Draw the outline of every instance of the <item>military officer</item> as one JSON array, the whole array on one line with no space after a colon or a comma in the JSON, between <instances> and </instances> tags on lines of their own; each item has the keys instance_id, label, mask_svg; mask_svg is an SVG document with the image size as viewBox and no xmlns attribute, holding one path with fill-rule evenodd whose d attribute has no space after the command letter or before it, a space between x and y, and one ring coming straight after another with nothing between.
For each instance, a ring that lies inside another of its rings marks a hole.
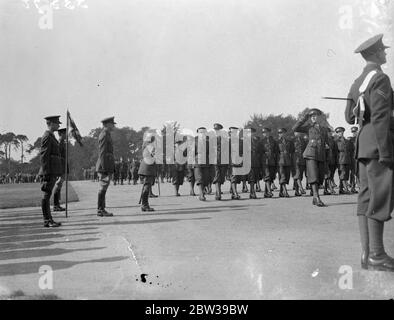
<instances>
[{"instance_id":1,"label":"military officer","mask_svg":"<svg viewBox=\"0 0 394 320\"><path fill-rule=\"evenodd\" d=\"M143 147L142 145L143 154L143 158L141 161L138 173L143 186L141 194L141 200L142 204L141 209L144 212L151 212L155 210L150 207L149 203L150 193L153 183L154 184L157 173L156 163L155 158L156 149L155 144L155 136L151 133L147 133L144 138Z\"/></svg>"},{"instance_id":2,"label":"military officer","mask_svg":"<svg viewBox=\"0 0 394 320\"><path fill-rule=\"evenodd\" d=\"M352 162L350 168L350 176L349 181L351 189L350 192L353 193L359 193L356 189L356 185L358 181L357 172L356 168L357 169L355 156L356 140L358 133L358 127L354 126L351 129L352 136L349 139L352 145L352 149L351 156Z\"/></svg>"},{"instance_id":3,"label":"military officer","mask_svg":"<svg viewBox=\"0 0 394 320\"><path fill-rule=\"evenodd\" d=\"M222 193L221 188L225 181L226 173L228 169L228 163L227 165L226 160L225 158L222 164L222 159L221 155L222 151L222 146L226 143L228 143L228 140L223 139L221 135L220 134L221 130L223 130L223 126L219 123L215 123L214 125L214 129L217 135L217 163L213 165L214 171L214 175L213 182L216 186L216 190L215 199L220 201Z\"/></svg>"},{"instance_id":4,"label":"military officer","mask_svg":"<svg viewBox=\"0 0 394 320\"><path fill-rule=\"evenodd\" d=\"M263 166L265 186L264 198L272 198L273 196L271 185L276 177L276 170L277 162L279 151L278 145L274 138L271 135L271 129L265 126L262 130L262 146L264 154L263 155Z\"/></svg>"},{"instance_id":5,"label":"military officer","mask_svg":"<svg viewBox=\"0 0 394 320\"><path fill-rule=\"evenodd\" d=\"M349 179L349 174L350 166L352 161L351 156L351 145L349 141L345 139L344 134L346 128L340 127L335 129L337 136L336 142L338 151L339 180L340 178L339 190L339 194L351 194L347 186L347 182Z\"/></svg>"},{"instance_id":6,"label":"military officer","mask_svg":"<svg viewBox=\"0 0 394 320\"><path fill-rule=\"evenodd\" d=\"M313 196L313 205L320 207L324 207L325 205L321 200L319 194L319 186L323 184L325 173L326 149L328 137L328 129L319 124L318 117L323 113L318 109L313 109L308 113L303 114L300 119L293 127L294 132L309 133L309 141L303 155L306 160L307 180L311 187ZM310 118L310 123L306 123Z\"/></svg>"},{"instance_id":7,"label":"military officer","mask_svg":"<svg viewBox=\"0 0 394 320\"><path fill-rule=\"evenodd\" d=\"M278 131L279 136L278 143L279 155L278 160L279 174L280 188L279 197L289 198L290 197L287 190L287 185L289 184L291 168L292 164L292 158L294 151L294 144L291 140L286 137L287 130L284 128L279 128Z\"/></svg>"},{"instance_id":8,"label":"military officer","mask_svg":"<svg viewBox=\"0 0 394 320\"><path fill-rule=\"evenodd\" d=\"M306 193L302 186L302 182L306 167L306 162L303 157L303 153L307 145L307 143L304 138L302 134L296 131L295 136L294 143L293 166L293 176L295 191L295 196L299 197Z\"/></svg>"},{"instance_id":9,"label":"military officer","mask_svg":"<svg viewBox=\"0 0 394 320\"><path fill-rule=\"evenodd\" d=\"M393 147L393 112L394 104L393 91L389 77L383 72L381 66L387 62L385 49L389 48L383 44L383 35L381 34L369 39L358 47L355 52L360 54L366 61L366 65L361 75L356 79L351 88L348 96L349 100L346 107L345 114L346 121L350 124L354 124L356 119L360 127L359 133L357 137L355 154L358 161L360 186L357 211L362 249L361 266L366 269L388 271L394 272L394 260L385 251L383 240L384 223L390 220L394 202L393 169L394 162Z\"/></svg>"},{"instance_id":10,"label":"military officer","mask_svg":"<svg viewBox=\"0 0 394 320\"><path fill-rule=\"evenodd\" d=\"M66 155L66 128L63 128L58 130L59 140L59 150L61 159L61 163L62 167L61 169L63 174L59 176L55 184L54 190L53 191L54 205L53 210L54 212L65 211L65 209L64 208L60 206L61 191L63 183L65 179ZM69 172L69 166L67 166L67 175Z\"/></svg>"},{"instance_id":11,"label":"military officer","mask_svg":"<svg viewBox=\"0 0 394 320\"><path fill-rule=\"evenodd\" d=\"M41 206L44 219L44 227L52 228L55 227L59 227L61 224L54 221L51 214L50 205L50 198L57 179L65 172L62 169L61 156L58 142L53 133L58 130L61 123L59 120L60 116L50 116L45 118L48 130L44 134L41 140L40 159L40 166L39 175L41 179L41 190L43 193L43 197L41 201Z\"/></svg>"},{"instance_id":12,"label":"military officer","mask_svg":"<svg viewBox=\"0 0 394 320\"><path fill-rule=\"evenodd\" d=\"M99 144L99 154L98 159L96 165L96 170L98 174L99 184L97 215L101 217L111 217L114 215L106 211L106 193L115 170L115 164L113 148L113 143L111 133L115 127L114 117L110 117L102 120L103 129L100 134L98 142Z\"/></svg>"}]
</instances>

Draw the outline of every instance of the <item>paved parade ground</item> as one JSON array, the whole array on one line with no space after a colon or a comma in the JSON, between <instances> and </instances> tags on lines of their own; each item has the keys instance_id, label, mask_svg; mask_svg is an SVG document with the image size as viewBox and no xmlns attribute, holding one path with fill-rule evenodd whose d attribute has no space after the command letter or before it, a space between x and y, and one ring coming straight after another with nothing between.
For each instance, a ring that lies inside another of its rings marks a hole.
<instances>
[{"instance_id":1,"label":"paved parade ground","mask_svg":"<svg viewBox=\"0 0 394 320\"><path fill-rule=\"evenodd\" d=\"M116 215L111 218L96 217L97 182L71 182L80 202L69 203L70 212L68 220L61 214L54 213L55 220L64 223L59 229L44 229L39 207L6 209L0 210L0 296L6 298L16 292L30 297L50 295L65 299L356 299L360 298L383 299L394 299L394 274L377 272L362 271L359 264L360 252L358 229L355 214L356 196L326 196L321 199L329 206L321 209L311 205L311 198L267 199L249 200L247 194L241 194L245 200L229 202L228 185L224 186L224 201L216 202L211 195L204 204L195 197L188 196L189 186L181 187L182 198L173 196L172 184L161 184L161 197L150 201L156 212L142 213L138 205L141 185L110 186L107 195L107 209ZM394 223L387 223L385 235L386 248L389 254L394 254ZM51 283L48 270L53 270ZM44 289L52 284L54 289Z\"/></svg>"}]
</instances>

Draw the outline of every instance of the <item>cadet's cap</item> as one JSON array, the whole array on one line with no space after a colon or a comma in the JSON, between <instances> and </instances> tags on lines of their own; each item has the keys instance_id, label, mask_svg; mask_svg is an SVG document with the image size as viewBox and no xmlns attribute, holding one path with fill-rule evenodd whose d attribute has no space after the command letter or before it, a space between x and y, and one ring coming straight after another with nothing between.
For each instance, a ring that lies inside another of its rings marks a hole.
<instances>
[{"instance_id":1,"label":"cadet's cap","mask_svg":"<svg viewBox=\"0 0 394 320\"><path fill-rule=\"evenodd\" d=\"M217 123L215 123L214 126L214 130L222 130L223 128L223 126L221 124Z\"/></svg>"},{"instance_id":2,"label":"cadet's cap","mask_svg":"<svg viewBox=\"0 0 394 320\"><path fill-rule=\"evenodd\" d=\"M312 109L309 111L309 116L317 115L318 116L322 114L322 111L316 108Z\"/></svg>"},{"instance_id":3,"label":"cadet's cap","mask_svg":"<svg viewBox=\"0 0 394 320\"><path fill-rule=\"evenodd\" d=\"M103 119L101 122L104 124L111 123L116 124L115 120L114 122L114 117L110 117Z\"/></svg>"},{"instance_id":4,"label":"cadet's cap","mask_svg":"<svg viewBox=\"0 0 394 320\"><path fill-rule=\"evenodd\" d=\"M66 132L66 128L61 128L63 129L59 129L58 132L60 134L65 134Z\"/></svg>"},{"instance_id":5,"label":"cadet's cap","mask_svg":"<svg viewBox=\"0 0 394 320\"><path fill-rule=\"evenodd\" d=\"M239 130L239 128L237 127L231 127L229 128L230 132L232 130Z\"/></svg>"},{"instance_id":6,"label":"cadet's cap","mask_svg":"<svg viewBox=\"0 0 394 320\"><path fill-rule=\"evenodd\" d=\"M335 129L335 131L336 133L341 132L345 132L345 128L341 127L339 127Z\"/></svg>"},{"instance_id":7,"label":"cadet's cap","mask_svg":"<svg viewBox=\"0 0 394 320\"><path fill-rule=\"evenodd\" d=\"M44 119L50 122L54 123L61 124L60 119L59 121L60 116L47 116L49 117L45 117Z\"/></svg>"},{"instance_id":8,"label":"cadet's cap","mask_svg":"<svg viewBox=\"0 0 394 320\"><path fill-rule=\"evenodd\" d=\"M267 127L263 127L262 130L263 134L265 132L271 132L271 129Z\"/></svg>"},{"instance_id":9,"label":"cadet's cap","mask_svg":"<svg viewBox=\"0 0 394 320\"><path fill-rule=\"evenodd\" d=\"M352 133L358 132L359 128L358 130L358 127L352 127L351 130Z\"/></svg>"},{"instance_id":10,"label":"cadet's cap","mask_svg":"<svg viewBox=\"0 0 394 320\"><path fill-rule=\"evenodd\" d=\"M278 131L278 133L285 133L288 131L284 128L279 128Z\"/></svg>"},{"instance_id":11,"label":"cadet's cap","mask_svg":"<svg viewBox=\"0 0 394 320\"><path fill-rule=\"evenodd\" d=\"M355 51L355 53L360 53L364 56L368 56L385 49L390 47L385 45L384 45L382 40L383 36L383 34L379 34L362 43Z\"/></svg>"},{"instance_id":12,"label":"cadet's cap","mask_svg":"<svg viewBox=\"0 0 394 320\"><path fill-rule=\"evenodd\" d=\"M197 132L201 130L207 130L206 127L199 127L197 130Z\"/></svg>"}]
</instances>

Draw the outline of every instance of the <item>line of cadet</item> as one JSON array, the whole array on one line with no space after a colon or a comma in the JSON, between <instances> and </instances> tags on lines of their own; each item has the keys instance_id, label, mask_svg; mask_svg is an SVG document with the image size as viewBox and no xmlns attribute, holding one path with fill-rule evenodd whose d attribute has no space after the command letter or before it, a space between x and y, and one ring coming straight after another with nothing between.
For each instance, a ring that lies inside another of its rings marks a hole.
<instances>
[{"instance_id":1,"label":"line of cadet","mask_svg":"<svg viewBox=\"0 0 394 320\"><path fill-rule=\"evenodd\" d=\"M308 141L308 136L296 128L293 136L284 128L278 129L278 140L273 137L271 128L266 127L262 128L260 137L256 128L251 128L251 169L248 175L237 175L233 173L237 165L221 163L221 136L217 137L217 164L209 164L209 137L206 137L207 148L205 164L200 164L197 145L195 150L196 164L182 164L164 165L150 164L134 159L130 161L115 161L111 132L115 126L114 116L102 120L103 129L99 137L99 155L95 169L100 186L98 194L97 211L98 217L114 216L107 211L105 202L106 192L112 179L114 184L123 184L125 180L135 185L139 179L143 185L141 195L142 211L153 211L147 199L157 197L152 191L152 187L158 179L164 180L164 175L173 182L176 196L180 196L179 190L185 179L190 183L190 196L196 196L195 190L197 186L199 201L206 201L206 196L212 193L212 186L215 185L215 200L222 200L222 186L226 180L230 181L230 192L232 201L241 199L237 187L242 183L242 192L250 192L249 199L257 199L257 192L264 192L264 198L273 198L276 187L274 183L278 175L280 185L279 190L279 198L289 198L288 187L292 175L294 195L298 198L306 193L303 184L303 176L307 177L306 189L311 189L307 175L305 153L312 141ZM54 211L65 211L60 205L60 193L64 179L65 165L65 129L60 129L60 116L45 117L48 128L43 137L41 149L41 164L40 173L43 193L42 208L45 227L56 227L61 225L53 221L49 205L51 194L54 193ZM340 180L339 185L339 194L347 194L356 193L356 175L354 157L354 145L358 127L352 127L352 138L344 139L345 129L340 127L329 135L325 146L324 167L324 182L320 181L319 185L324 188L324 195L336 194L334 176L337 169ZM154 157L154 135L147 135L142 149L150 149ZM240 156L243 156L242 143L244 130L230 126L229 133L236 131L239 138ZM198 134L204 134L208 130L204 127L196 129ZM186 140L176 141L174 148L179 148ZM214 130L223 130L223 126L215 122ZM53 136L56 130L59 135L59 141ZM230 153L231 155L231 139L229 139ZM313 111L307 116L312 117ZM183 156L187 155L186 149Z\"/></svg>"}]
</instances>

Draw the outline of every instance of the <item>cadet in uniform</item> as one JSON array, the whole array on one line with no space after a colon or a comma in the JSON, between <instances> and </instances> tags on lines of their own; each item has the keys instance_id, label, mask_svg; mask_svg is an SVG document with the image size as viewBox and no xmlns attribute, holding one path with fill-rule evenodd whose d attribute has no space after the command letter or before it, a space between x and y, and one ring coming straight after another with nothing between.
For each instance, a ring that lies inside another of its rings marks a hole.
<instances>
[{"instance_id":1,"label":"cadet in uniform","mask_svg":"<svg viewBox=\"0 0 394 320\"><path fill-rule=\"evenodd\" d=\"M195 155L196 159L194 167L194 173L195 181L199 189L199 201L206 201L205 192L206 187L208 187L209 181L210 168L209 163L209 138L206 134L206 127L201 127L197 129L197 135L195 138ZM198 148L199 138L205 139L205 141L201 141L203 143L202 148L206 147L205 148L206 152L206 157L205 162L202 158L203 155L198 154ZM204 147L204 142L206 143Z\"/></svg>"},{"instance_id":2,"label":"cadet in uniform","mask_svg":"<svg viewBox=\"0 0 394 320\"><path fill-rule=\"evenodd\" d=\"M262 139L262 146L264 154L263 155L263 165L265 186L264 198L272 198L273 194L271 189L271 185L276 177L276 167L278 155L279 151L277 143L271 135L271 129L266 127L262 129L263 138Z\"/></svg>"},{"instance_id":3,"label":"cadet in uniform","mask_svg":"<svg viewBox=\"0 0 394 320\"><path fill-rule=\"evenodd\" d=\"M233 200L240 200L241 198L238 193L237 188L237 183L238 185L241 181L241 177L243 177L239 175L235 175L234 167L240 167L240 165L238 164L234 164L232 158L232 147L231 149L232 142L232 138L233 132L237 133L235 135L238 140L239 150L239 152L241 155L243 146L242 141L240 136L240 132L239 128L235 127L230 127L229 130L229 152L230 164L229 166L230 176L231 190L230 188L231 198Z\"/></svg>"},{"instance_id":4,"label":"cadet in uniform","mask_svg":"<svg viewBox=\"0 0 394 320\"><path fill-rule=\"evenodd\" d=\"M44 134L41 140L40 159L40 166L39 175L41 179L41 190L43 193L43 197L41 201L41 206L44 219L44 227L59 227L61 224L54 221L51 214L50 205L50 198L57 179L65 172L62 171L61 158L58 142L53 133L58 130L61 123L59 120L60 116L51 116L45 118L48 129Z\"/></svg>"},{"instance_id":5,"label":"cadet in uniform","mask_svg":"<svg viewBox=\"0 0 394 320\"><path fill-rule=\"evenodd\" d=\"M350 176L349 181L351 189L350 192L353 193L359 193L356 189L356 185L358 181L357 172L356 160L355 157L356 139L358 132L358 127L352 127L351 130L352 135L349 139L352 145L351 160L352 160L350 168Z\"/></svg>"},{"instance_id":6,"label":"cadet in uniform","mask_svg":"<svg viewBox=\"0 0 394 320\"><path fill-rule=\"evenodd\" d=\"M174 165L171 165L172 169L172 183L174 186L175 190L175 194L178 198L180 196L179 189L180 186L183 185L184 181L186 167L186 163L182 163L182 164L178 162L176 156ZM181 152L181 150L179 149L184 142L183 139L179 139L179 140L175 142L175 155L177 152ZM187 156L187 149L186 149L182 152L184 158Z\"/></svg>"},{"instance_id":7,"label":"cadet in uniform","mask_svg":"<svg viewBox=\"0 0 394 320\"><path fill-rule=\"evenodd\" d=\"M354 120L358 119L360 129L357 137L355 154L358 161L360 185L357 212L359 223L362 251L361 266L368 269L394 272L394 260L385 251L383 240L384 223L390 220L394 202L393 169L394 160L393 151L393 108L394 104L393 91L389 77L382 70L381 65L386 64L386 47L382 42L383 35L378 35L363 43L355 52L360 53L367 63L362 73L355 81L351 88L348 96L350 100L347 104L345 113L346 121L350 124L354 124ZM363 98L365 110L359 103Z\"/></svg>"},{"instance_id":8,"label":"cadet in uniform","mask_svg":"<svg viewBox=\"0 0 394 320\"><path fill-rule=\"evenodd\" d=\"M339 180L340 178L339 190L339 194L351 194L347 186L347 182L349 179L349 174L351 162L352 162L351 157L351 146L349 141L344 138L345 128L339 127L334 130L338 136L336 141L338 152Z\"/></svg>"},{"instance_id":9,"label":"cadet in uniform","mask_svg":"<svg viewBox=\"0 0 394 320\"><path fill-rule=\"evenodd\" d=\"M124 184L124 180L128 179L127 178L128 166L127 162L123 161L123 160L122 156L120 159L119 166L120 180L120 184L122 185Z\"/></svg>"},{"instance_id":10,"label":"cadet in uniform","mask_svg":"<svg viewBox=\"0 0 394 320\"><path fill-rule=\"evenodd\" d=\"M60 206L61 191L63 183L65 179L66 156L66 128L63 128L58 130L59 140L59 149L61 160L61 165L62 175L59 176L55 184L54 190L53 191L54 205L53 210L54 212L58 212L65 211L65 209L64 208ZM69 172L69 167L67 167L67 175Z\"/></svg>"},{"instance_id":11,"label":"cadet in uniform","mask_svg":"<svg viewBox=\"0 0 394 320\"><path fill-rule=\"evenodd\" d=\"M302 186L302 182L305 171L306 163L303 157L303 153L307 145L307 143L304 138L302 134L296 131L295 136L294 143L293 166L293 176L295 191L295 196L299 197L306 193Z\"/></svg>"},{"instance_id":12,"label":"cadet in uniform","mask_svg":"<svg viewBox=\"0 0 394 320\"><path fill-rule=\"evenodd\" d=\"M114 215L106 211L106 194L111 178L114 173L115 169L115 165L113 149L113 143L112 139L111 134L115 126L114 117L110 117L102 120L103 129L100 134L98 142L99 146L99 156L96 165L96 170L98 174L99 184L100 186L98 194L98 202L97 215L101 217L110 217Z\"/></svg>"},{"instance_id":13,"label":"cadet in uniform","mask_svg":"<svg viewBox=\"0 0 394 320\"><path fill-rule=\"evenodd\" d=\"M255 128L251 128L251 165L251 169L248 175L248 182L250 186L250 199L257 199L256 190L256 185L259 180L259 176L261 171L263 155L262 145L257 135L256 136L257 131Z\"/></svg>"},{"instance_id":14,"label":"cadet in uniform","mask_svg":"<svg viewBox=\"0 0 394 320\"><path fill-rule=\"evenodd\" d=\"M138 173L143 186L141 194L141 200L142 204L141 209L144 213L146 211L151 212L155 210L149 206L149 202L150 194L153 183L154 184L157 173L156 169L157 171L155 160L155 151L156 153L155 144L155 136L151 134L147 134L143 143L142 150L143 154L143 158L141 161Z\"/></svg>"},{"instance_id":15,"label":"cadet in uniform","mask_svg":"<svg viewBox=\"0 0 394 320\"><path fill-rule=\"evenodd\" d=\"M278 160L279 174L280 188L279 197L283 197L288 198L290 197L286 187L289 183L292 163L292 156L294 152L294 143L285 136L288 131L284 128L280 128L278 131L279 136L278 143L279 155Z\"/></svg>"},{"instance_id":16,"label":"cadet in uniform","mask_svg":"<svg viewBox=\"0 0 394 320\"><path fill-rule=\"evenodd\" d=\"M215 184L216 188L216 192L215 199L220 201L221 199L222 192L220 187L224 184L225 180L226 173L228 169L228 165L223 160L224 164L222 164L221 151L222 153L222 145L229 142L222 139L218 132L221 130L223 130L223 126L219 123L215 123L214 126L214 130L216 131L217 135L217 162L214 166L214 176L213 183Z\"/></svg>"},{"instance_id":17,"label":"cadet in uniform","mask_svg":"<svg viewBox=\"0 0 394 320\"><path fill-rule=\"evenodd\" d=\"M313 205L320 207L324 207L325 205L321 200L319 194L319 186L323 184L325 173L326 149L328 137L327 128L320 125L317 121L317 117L323 113L318 109L313 109L308 113L304 114L298 122L294 125L293 130L294 132L309 133L309 141L303 155L306 160L307 180L311 187L313 196ZM312 122L305 125L305 124L309 118Z\"/></svg>"}]
</instances>

